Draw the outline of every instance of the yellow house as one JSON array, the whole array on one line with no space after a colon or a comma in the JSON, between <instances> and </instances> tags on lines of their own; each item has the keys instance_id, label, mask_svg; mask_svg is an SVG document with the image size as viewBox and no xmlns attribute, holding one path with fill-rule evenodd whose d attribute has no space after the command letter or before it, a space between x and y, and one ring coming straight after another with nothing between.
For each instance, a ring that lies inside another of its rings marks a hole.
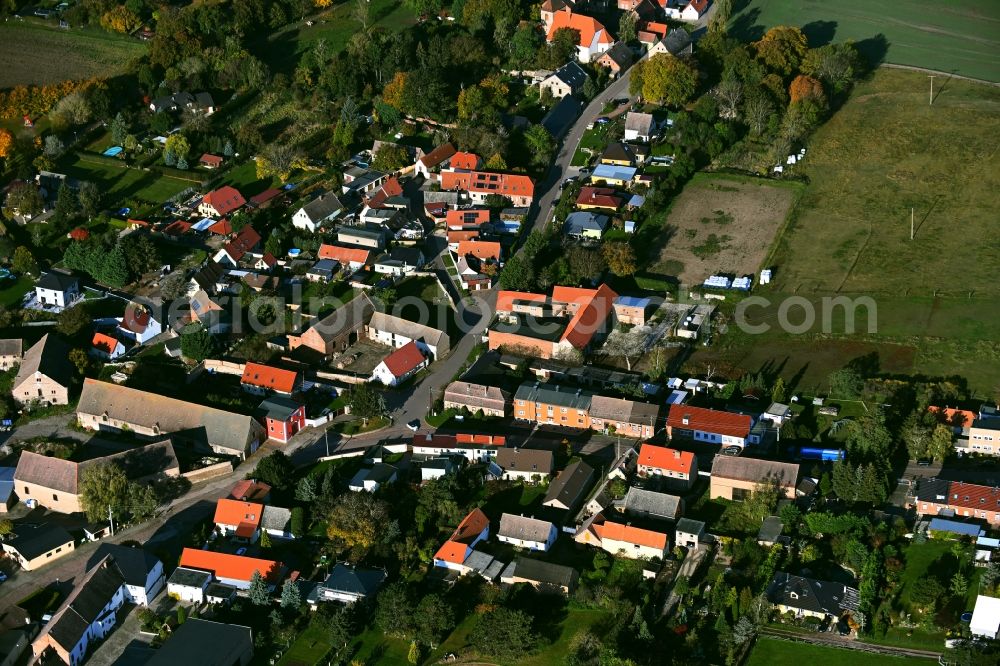
<instances>
[{"instance_id":1,"label":"yellow house","mask_svg":"<svg viewBox=\"0 0 1000 666\"><path fill-rule=\"evenodd\" d=\"M37 527L20 527L15 537L2 543L3 551L17 561L20 566L26 571L33 571L50 562L71 553L75 548L74 538L64 528L51 524L42 524Z\"/></svg>"}]
</instances>

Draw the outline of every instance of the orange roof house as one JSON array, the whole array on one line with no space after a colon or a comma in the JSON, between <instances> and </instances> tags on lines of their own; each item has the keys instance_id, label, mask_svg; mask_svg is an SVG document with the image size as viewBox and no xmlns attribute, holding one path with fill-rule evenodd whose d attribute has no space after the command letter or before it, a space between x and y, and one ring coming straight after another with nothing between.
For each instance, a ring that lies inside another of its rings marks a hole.
<instances>
[{"instance_id":1,"label":"orange roof house","mask_svg":"<svg viewBox=\"0 0 1000 666\"><path fill-rule=\"evenodd\" d=\"M230 498L245 501L259 500L264 502L271 492L271 486L265 483L251 479L244 479L237 482L230 492Z\"/></svg>"},{"instance_id":2,"label":"orange roof house","mask_svg":"<svg viewBox=\"0 0 1000 666\"><path fill-rule=\"evenodd\" d=\"M204 215L219 217L227 215L240 208L246 204L246 200L238 190L230 186L223 186L205 195L199 207L199 212Z\"/></svg>"},{"instance_id":3,"label":"orange roof house","mask_svg":"<svg viewBox=\"0 0 1000 666\"><path fill-rule=\"evenodd\" d=\"M563 341L569 342L572 346L579 350L585 349L590 343L596 333L601 330L613 310L613 304L618 295L606 285L602 284L597 290L587 290L556 286L553 291L553 298L557 300L564 300L568 302L577 302L579 306L576 313L570 322L563 336ZM568 295L572 292L590 292L586 294L577 293L575 298L560 298L564 294Z\"/></svg>"},{"instance_id":4,"label":"orange roof house","mask_svg":"<svg viewBox=\"0 0 1000 666\"><path fill-rule=\"evenodd\" d=\"M754 421L750 416L681 404L674 404L670 407L667 419L667 436L674 437L673 429L685 432L698 433L705 433L722 437L734 438L746 440ZM695 439L706 439L696 435Z\"/></svg>"},{"instance_id":5,"label":"orange roof house","mask_svg":"<svg viewBox=\"0 0 1000 666\"><path fill-rule=\"evenodd\" d=\"M468 152L456 152L451 157L449 164L451 169L460 170L475 170L479 168L482 159L474 153Z\"/></svg>"},{"instance_id":6,"label":"orange roof house","mask_svg":"<svg viewBox=\"0 0 1000 666\"><path fill-rule=\"evenodd\" d=\"M241 538L252 540L258 531L264 506L260 504L223 498L218 500L214 520L217 527L225 534L233 534Z\"/></svg>"},{"instance_id":7,"label":"orange roof house","mask_svg":"<svg viewBox=\"0 0 1000 666\"><path fill-rule=\"evenodd\" d=\"M648 473L655 470L686 476L690 475L695 468L695 455L691 452L685 451L644 443L640 449L637 463L640 473Z\"/></svg>"},{"instance_id":8,"label":"orange roof house","mask_svg":"<svg viewBox=\"0 0 1000 666\"><path fill-rule=\"evenodd\" d=\"M232 226L227 218L222 218L207 228L210 233L223 236L229 236L232 232Z\"/></svg>"},{"instance_id":9,"label":"orange roof house","mask_svg":"<svg viewBox=\"0 0 1000 666\"><path fill-rule=\"evenodd\" d=\"M355 270L369 263L371 254L370 250L358 248L350 248L337 245L324 244L320 246L318 254L319 259L332 259Z\"/></svg>"},{"instance_id":10,"label":"orange roof house","mask_svg":"<svg viewBox=\"0 0 1000 666\"><path fill-rule=\"evenodd\" d=\"M570 12L557 12L553 17L548 29L546 40L549 42L553 41L556 32L561 29L570 29L579 32L578 49L578 57L581 62L588 62L610 48L615 41L613 35L598 21L592 17Z\"/></svg>"},{"instance_id":11,"label":"orange roof house","mask_svg":"<svg viewBox=\"0 0 1000 666\"><path fill-rule=\"evenodd\" d=\"M450 537L439 549L434 557L435 566L458 569L466 569L463 564L471 553L476 543L488 537L490 521L484 512L477 508L468 514L457 527Z\"/></svg>"},{"instance_id":12,"label":"orange roof house","mask_svg":"<svg viewBox=\"0 0 1000 666\"><path fill-rule=\"evenodd\" d=\"M210 572L217 578L224 582L245 583L242 587L246 587L252 579L254 572L259 572L271 585L280 582L282 566L280 562L191 548L184 548L179 561L178 566L203 570Z\"/></svg>"},{"instance_id":13,"label":"orange roof house","mask_svg":"<svg viewBox=\"0 0 1000 666\"><path fill-rule=\"evenodd\" d=\"M441 175L441 190L463 190L469 193L474 203L480 204L485 202L486 197L490 195L498 195L510 198L515 206L525 207L530 205L534 195L534 184L531 178L526 175L477 171L443 171Z\"/></svg>"},{"instance_id":14,"label":"orange roof house","mask_svg":"<svg viewBox=\"0 0 1000 666\"><path fill-rule=\"evenodd\" d=\"M594 524L594 530L603 542L612 541L641 547L654 549L662 551L666 549L669 538L667 534L609 521L602 524Z\"/></svg>"},{"instance_id":15,"label":"orange roof house","mask_svg":"<svg viewBox=\"0 0 1000 666\"><path fill-rule=\"evenodd\" d=\"M935 406L929 406L928 411L935 415L941 423L951 426L957 430L968 430L977 418L977 413L967 410Z\"/></svg>"},{"instance_id":16,"label":"orange roof house","mask_svg":"<svg viewBox=\"0 0 1000 666\"><path fill-rule=\"evenodd\" d=\"M499 242L495 242L472 240L465 240L458 243L457 253L459 257L469 256L473 256L480 260L493 260L499 262L501 257L501 246Z\"/></svg>"},{"instance_id":17,"label":"orange roof house","mask_svg":"<svg viewBox=\"0 0 1000 666\"><path fill-rule=\"evenodd\" d=\"M582 209L594 209L617 210L623 204L623 198L617 195L615 190L611 188L599 187L583 187L581 190L576 202L577 206Z\"/></svg>"},{"instance_id":18,"label":"orange roof house","mask_svg":"<svg viewBox=\"0 0 1000 666\"><path fill-rule=\"evenodd\" d=\"M241 381L243 388L251 392L259 392L273 391L285 394L292 394L299 383L299 373L296 371L273 367L258 363L248 362L245 366Z\"/></svg>"},{"instance_id":19,"label":"orange roof house","mask_svg":"<svg viewBox=\"0 0 1000 666\"><path fill-rule=\"evenodd\" d=\"M471 241L476 239L480 236L480 231L477 227L473 229L452 229L447 231L447 239L449 246L456 250L458 249L459 244L465 241Z\"/></svg>"},{"instance_id":20,"label":"orange roof house","mask_svg":"<svg viewBox=\"0 0 1000 666\"><path fill-rule=\"evenodd\" d=\"M483 209L463 209L449 210L446 214L446 224L449 229L463 228L471 226L477 226L490 222L491 209L485 208Z\"/></svg>"},{"instance_id":21,"label":"orange roof house","mask_svg":"<svg viewBox=\"0 0 1000 666\"><path fill-rule=\"evenodd\" d=\"M97 332L92 339L92 346L96 353L109 358L114 358L124 352L123 344L117 339L103 333Z\"/></svg>"}]
</instances>

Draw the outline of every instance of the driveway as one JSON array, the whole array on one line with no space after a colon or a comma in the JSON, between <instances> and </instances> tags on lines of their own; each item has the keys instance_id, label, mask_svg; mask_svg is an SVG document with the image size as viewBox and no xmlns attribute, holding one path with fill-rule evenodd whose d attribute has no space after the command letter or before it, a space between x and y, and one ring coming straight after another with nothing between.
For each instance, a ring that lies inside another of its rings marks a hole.
<instances>
[{"instance_id":1,"label":"driveway","mask_svg":"<svg viewBox=\"0 0 1000 666\"><path fill-rule=\"evenodd\" d=\"M686 576L690 580L694 575L702 564L707 556L713 551L715 545L702 543L697 548L689 550L686 556L678 570L677 576ZM668 614L679 601L679 598L672 589L665 602L661 615L664 616Z\"/></svg>"}]
</instances>

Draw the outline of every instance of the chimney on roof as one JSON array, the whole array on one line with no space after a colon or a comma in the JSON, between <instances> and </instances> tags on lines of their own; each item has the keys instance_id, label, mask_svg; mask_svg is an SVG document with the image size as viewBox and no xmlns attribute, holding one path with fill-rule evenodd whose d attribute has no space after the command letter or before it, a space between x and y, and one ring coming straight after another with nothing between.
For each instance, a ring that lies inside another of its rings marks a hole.
<instances>
[{"instance_id":1,"label":"chimney on roof","mask_svg":"<svg viewBox=\"0 0 1000 666\"><path fill-rule=\"evenodd\" d=\"M682 453L678 450L674 450L674 455L675 459L679 459L681 457L680 453Z\"/></svg>"}]
</instances>

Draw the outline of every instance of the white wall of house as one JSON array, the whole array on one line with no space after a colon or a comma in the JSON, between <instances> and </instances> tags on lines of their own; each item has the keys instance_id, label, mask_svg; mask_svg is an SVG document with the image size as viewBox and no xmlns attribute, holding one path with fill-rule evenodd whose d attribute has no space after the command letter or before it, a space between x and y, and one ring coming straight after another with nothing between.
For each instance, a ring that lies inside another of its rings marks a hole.
<instances>
[{"instance_id":1,"label":"white wall of house","mask_svg":"<svg viewBox=\"0 0 1000 666\"><path fill-rule=\"evenodd\" d=\"M157 561L154 567L148 572L146 581L144 586L126 585L127 596L131 603L144 606L148 606L150 601L155 598L163 588L165 581L164 571L162 562Z\"/></svg>"},{"instance_id":2,"label":"white wall of house","mask_svg":"<svg viewBox=\"0 0 1000 666\"><path fill-rule=\"evenodd\" d=\"M664 551L658 548L605 538L601 542L602 549L611 554L623 556L632 559L651 559L655 557L663 557Z\"/></svg>"},{"instance_id":3,"label":"white wall of house","mask_svg":"<svg viewBox=\"0 0 1000 666\"><path fill-rule=\"evenodd\" d=\"M557 535L556 527L552 526L547 538L544 542L540 541L524 540L514 537L498 534L498 540L511 544L517 547L537 551L545 552L549 550L556 539Z\"/></svg>"},{"instance_id":4,"label":"white wall of house","mask_svg":"<svg viewBox=\"0 0 1000 666\"><path fill-rule=\"evenodd\" d=\"M439 456L444 455L461 455L471 462L485 462L496 457L496 448L486 449L479 449L463 447L445 448L413 444L413 453L416 455Z\"/></svg>"},{"instance_id":5,"label":"white wall of house","mask_svg":"<svg viewBox=\"0 0 1000 666\"><path fill-rule=\"evenodd\" d=\"M74 300L79 293L76 288L71 288L64 291L49 289L36 286L35 291L37 300L41 303L49 305L55 305L61 307L65 307Z\"/></svg>"},{"instance_id":6,"label":"white wall of house","mask_svg":"<svg viewBox=\"0 0 1000 666\"><path fill-rule=\"evenodd\" d=\"M167 591L168 595L176 595L182 601L193 603L203 603L205 599L204 592L209 582L206 582L204 587L186 585L182 585L174 583L167 583Z\"/></svg>"}]
</instances>

